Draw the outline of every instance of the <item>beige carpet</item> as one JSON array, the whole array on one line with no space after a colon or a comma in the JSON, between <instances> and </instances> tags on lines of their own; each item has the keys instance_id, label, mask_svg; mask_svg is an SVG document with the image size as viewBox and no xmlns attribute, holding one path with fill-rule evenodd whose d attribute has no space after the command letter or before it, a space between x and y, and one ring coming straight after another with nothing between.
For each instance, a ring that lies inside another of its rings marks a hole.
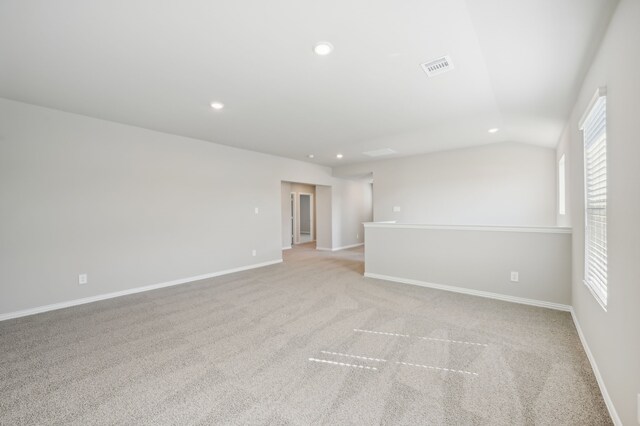
<instances>
[{"instance_id":1,"label":"beige carpet","mask_svg":"<svg viewBox=\"0 0 640 426\"><path fill-rule=\"evenodd\" d=\"M603 425L611 422L569 314L562 312L363 278L363 250L325 253L302 246L286 252L283 264L184 285L100 302L0 323L0 425L44 424L301 424L425 424L436 425L499 424Z\"/></svg>"}]
</instances>

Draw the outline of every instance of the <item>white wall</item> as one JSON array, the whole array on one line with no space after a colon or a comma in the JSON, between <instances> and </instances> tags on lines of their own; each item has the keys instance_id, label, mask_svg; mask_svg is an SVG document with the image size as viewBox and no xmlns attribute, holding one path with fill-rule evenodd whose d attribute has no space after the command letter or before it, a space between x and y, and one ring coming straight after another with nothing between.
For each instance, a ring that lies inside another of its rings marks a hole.
<instances>
[{"instance_id":1,"label":"white wall","mask_svg":"<svg viewBox=\"0 0 640 426\"><path fill-rule=\"evenodd\" d=\"M291 195L291 182L281 182L281 221L282 241L282 245L283 249L290 248L292 245L291 226L291 203L290 199Z\"/></svg>"},{"instance_id":2,"label":"white wall","mask_svg":"<svg viewBox=\"0 0 640 426\"><path fill-rule=\"evenodd\" d=\"M329 168L129 126L0 99L0 314L150 285L281 259L281 181L306 182L336 187L342 182L332 177ZM79 273L88 273L88 285L78 285ZM340 202L348 209L351 200L345 199ZM257 257L252 256L251 249L257 249ZM259 215L254 214L254 207L261 209Z\"/></svg>"},{"instance_id":3,"label":"white wall","mask_svg":"<svg viewBox=\"0 0 640 426\"><path fill-rule=\"evenodd\" d=\"M317 217L316 236L316 247L320 248L329 249L333 248L332 229L332 223L333 219L332 214L333 209L332 204L332 187L319 185L316 188L317 209L316 210ZM329 220L324 220L321 218L329 218Z\"/></svg>"},{"instance_id":4,"label":"white wall","mask_svg":"<svg viewBox=\"0 0 640 426\"><path fill-rule=\"evenodd\" d=\"M556 222L556 183L555 150L522 144L502 143L473 148L456 150L411 157L384 160L334 168L334 175L342 177L373 172L374 186L374 221L394 220L405 223L497 225L530 226L553 226ZM402 209L399 213L392 212L395 205Z\"/></svg>"},{"instance_id":5,"label":"white wall","mask_svg":"<svg viewBox=\"0 0 640 426\"><path fill-rule=\"evenodd\" d=\"M568 125L563 131L556 152L556 167L558 167L562 155L565 155L565 213L563 216L556 210L557 224L559 226L571 226L571 218L573 209L572 202L573 190L571 180L572 174L572 154L569 149L571 138L571 133Z\"/></svg>"},{"instance_id":6,"label":"white wall","mask_svg":"<svg viewBox=\"0 0 640 426\"><path fill-rule=\"evenodd\" d=\"M361 180L344 180L332 188L332 197L333 201L332 206L334 224L332 238L333 248L346 247L364 243L364 230L363 223L373 221L372 190L368 179Z\"/></svg>"},{"instance_id":7,"label":"white wall","mask_svg":"<svg viewBox=\"0 0 640 426\"><path fill-rule=\"evenodd\" d=\"M563 137L558 145L558 157L566 152L570 169L568 182L571 195L571 222L573 226L573 276L572 301L576 316L617 413L624 425L637 424L637 396L640 392L640 145L640 77L640 0L622 0L618 6L597 55L586 76ZM607 86L608 200L608 303L606 313L599 305L584 284L584 240L583 151L581 134L578 130L578 122L594 93L599 86Z\"/></svg>"},{"instance_id":8,"label":"white wall","mask_svg":"<svg viewBox=\"0 0 640 426\"><path fill-rule=\"evenodd\" d=\"M448 286L450 290L475 294L483 294L509 300L525 299L532 304L568 309L571 299L571 236L568 229L550 228L537 228L459 227L454 230L450 227L390 224L366 224L365 274L370 276L400 281L407 281L429 286ZM519 272L519 280L516 284L510 280L511 271Z\"/></svg>"}]
</instances>

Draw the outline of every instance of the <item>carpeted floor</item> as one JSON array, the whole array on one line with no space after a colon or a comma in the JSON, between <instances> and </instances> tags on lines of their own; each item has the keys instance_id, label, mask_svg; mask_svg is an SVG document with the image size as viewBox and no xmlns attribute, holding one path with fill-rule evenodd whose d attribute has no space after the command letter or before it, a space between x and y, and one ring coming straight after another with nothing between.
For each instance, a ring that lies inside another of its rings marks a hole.
<instances>
[{"instance_id":1,"label":"carpeted floor","mask_svg":"<svg viewBox=\"0 0 640 426\"><path fill-rule=\"evenodd\" d=\"M495 425L542 424L603 425L611 423L592 371L568 313L364 278L362 249L328 253L300 246L286 252L283 264L0 323L0 425L47 424L279 424L320 424Z\"/></svg>"}]
</instances>

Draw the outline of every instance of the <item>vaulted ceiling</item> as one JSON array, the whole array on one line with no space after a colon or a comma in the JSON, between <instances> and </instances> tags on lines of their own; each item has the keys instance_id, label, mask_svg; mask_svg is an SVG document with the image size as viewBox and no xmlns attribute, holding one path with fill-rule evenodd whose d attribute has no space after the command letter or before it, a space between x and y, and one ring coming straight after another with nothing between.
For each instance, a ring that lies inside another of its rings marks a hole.
<instances>
[{"instance_id":1,"label":"vaulted ceiling","mask_svg":"<svg viewBox=\"0 0 640 426\"><path fill-rule=\"evenodd\" d=\"M365 161L364 151L390 148L403 155L508 141L555 147L584 73L618 1L614 0L331 0L191 0L168 2L149 0L1 0L0 5L0 97L228 145L328 165ZM454 70L428 78L419 64L449 54ZM329 56L317 56L312 50L317 41L329 41L335 48ZM212 100L226 105L219 112L210 107ZM499 128L498 133L487 133L489 128Z\"/></svg>"}]
</instances>

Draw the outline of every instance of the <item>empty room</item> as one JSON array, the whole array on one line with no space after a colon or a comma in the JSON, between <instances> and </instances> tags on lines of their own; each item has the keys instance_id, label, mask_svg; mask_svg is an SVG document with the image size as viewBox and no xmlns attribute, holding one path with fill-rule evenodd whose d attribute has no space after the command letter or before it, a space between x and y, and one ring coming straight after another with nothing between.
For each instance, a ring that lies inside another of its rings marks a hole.
<instances>
[{"instance_id":1,"label":"empty room","mask_svg":"<svg viewBox=\"0 0 640 426\"><path fill-rule=\"evenodd\" d=\"M247 1L213 0L156 1L0 0L0 425L640 425L640 0L565 0Z\"/></svg>"}]
</instances>

